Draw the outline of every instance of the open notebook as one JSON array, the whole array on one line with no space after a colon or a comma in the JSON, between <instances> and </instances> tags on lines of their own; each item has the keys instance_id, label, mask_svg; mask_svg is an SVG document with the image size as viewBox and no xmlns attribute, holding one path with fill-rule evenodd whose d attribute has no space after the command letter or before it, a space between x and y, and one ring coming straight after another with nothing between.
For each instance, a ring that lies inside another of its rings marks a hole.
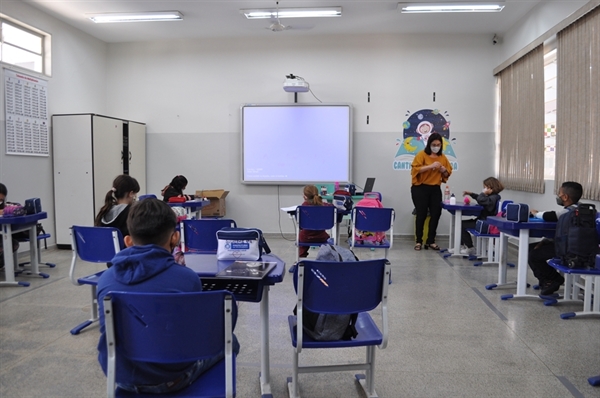
<instances>
[{"instance_id":1,"label":"open notebook","mask_svg":"<svg viewBox=\"0 0 600 398\"><path fill-rule=\"evenodd\" d=\"M236 261L230 265L217 273L216 276L220 278L247 279L262 279L276 266L276 262L248 261Z\"/></svg>"}]
</instances>

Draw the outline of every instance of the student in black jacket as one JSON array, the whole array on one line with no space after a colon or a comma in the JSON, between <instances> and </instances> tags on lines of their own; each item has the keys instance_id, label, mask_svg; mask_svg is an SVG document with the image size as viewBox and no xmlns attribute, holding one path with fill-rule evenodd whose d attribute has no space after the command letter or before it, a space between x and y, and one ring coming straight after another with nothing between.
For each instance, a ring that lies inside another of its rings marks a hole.
<instances>
[{"instance_id":1,"label":"student in black jacket","mask_svg":"<svg viewBox=\"0 0 600 398\"><path fill-rule=\"evenodd\" d=\"M547 264L547 261L555 256L555 250L554 241L549 239L543 239L541 242L531 243L529 249L529 265L538 281L542 295L550 295L556 292L565 281L563 276L551 266ZM564 182L560 188L556 200L557 204L563 207L559 210L542 212L535 210L530 211L532 215L536 218L551 222L556 222L561 215L569 211L571 207L576 207L582 195L583 191L581 184L574 182Z\"/></svg>"},{"instance_id":2,"label":"student in black jacket","mask_svg":"<svg viewBox=\"0 0 600 398\"><path fill-rule=\"evenodd\" d=\"M169 202L170 197L176 197L185 199L186 201L194 199L194 195L187 195L182 192L187 188L188 181L185 176L181 175L177 175L172 180L169 185L165 186L161 192L164 201Z\"/></svg>"}]
</instances>

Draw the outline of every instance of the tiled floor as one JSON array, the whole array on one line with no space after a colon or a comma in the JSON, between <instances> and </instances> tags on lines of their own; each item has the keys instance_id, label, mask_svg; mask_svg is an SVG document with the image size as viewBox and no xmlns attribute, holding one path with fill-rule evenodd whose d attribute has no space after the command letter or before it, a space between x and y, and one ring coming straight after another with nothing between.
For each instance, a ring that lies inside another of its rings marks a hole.
<instances>
[{"instance_id":1,"label":"tiled floor","mask_svg":"<svg viewBox=\"0 0 600 398\"><path fill-rule=\"evenodd\" d=\"M600 397L600 389L586 383L589 376L600 374L600 322L598 318L561 320L559 313L580 309L579 305L544 306L540 300L501 300L500 296L515 289L509 288L487 291L484 286L497 280L497 267L474 267L469 261L461 259L444 259L435 251L413 251L413 242L398 238L388 260L392 262L393 284L389 286L390 334L388 349L377 352L376 388L381 397ZM47 279L29 278L31 287L0 288L0 397L101 397L105 395L105 378L96 360L97 325L75 337L68 330L89 316L89 286L73 286L68 277L71 251L48 250L42 254L44 260L57 263L57 268L45 270L51 277ZM294 294L290 274L286 274L284 282L271 288L270 323L270 350L273 397L287 397L286 379L291 370L291 348L286 319L294 307ZM240 316L236 331L242 347L237 366L237 397L259 397L259 307L253 303L240 303ZM351 372L300 376L300 390L305 398L363 397ZM364 351L343 349L323 352L305 351L307 359L322 362L338 357L358 358ZM293 242L277 237L267 237L271 248L290 265L295 258ZM357 250L358 257L364 259L378 257L379 251ZM105 265L83 264L81 274L101 270ZM509 280L516 278L516 270L509 269ZM515 252L508 256L515 261ZM535 283L531 274L528 282Z\"/></svg>"}]
</instances>

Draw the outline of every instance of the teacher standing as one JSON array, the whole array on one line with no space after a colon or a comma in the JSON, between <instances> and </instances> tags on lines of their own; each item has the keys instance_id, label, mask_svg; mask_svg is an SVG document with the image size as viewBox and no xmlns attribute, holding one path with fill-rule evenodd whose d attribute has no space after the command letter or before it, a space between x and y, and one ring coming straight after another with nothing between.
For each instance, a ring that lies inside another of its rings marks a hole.
<instances>
[{"instance_id":1,"label":"teacher standing","mask_svg":"<svg viewBox=\"0 0 600 398\"><path fill-rule=\"evenodd\" d=\"M435 243L436 231L442 209L442 193L440 185L446 182L451 174L452 168L446 156L442 153L443 143L442 136L438 133L434 133L429 136L425 149L417 153L412 163L412 167L411 172L412 176L411 197L416 210L416 243L414 250L420 251L422 248L427 249L438 250L441 248ZM423 247L423 234L424 224L427 216L429 210L430 217L427 240Z\"/></svg>"}]
</instances>

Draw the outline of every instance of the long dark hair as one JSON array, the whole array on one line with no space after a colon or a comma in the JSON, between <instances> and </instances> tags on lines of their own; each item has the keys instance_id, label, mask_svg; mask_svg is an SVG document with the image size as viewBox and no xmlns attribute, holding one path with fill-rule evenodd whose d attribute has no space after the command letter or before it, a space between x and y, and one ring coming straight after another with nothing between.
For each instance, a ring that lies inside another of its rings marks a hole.
<instances>
[{"instance_id":1,"label":"long dark hair","mask_svg":"<svg viewBox=\"0 0 600 398\"><path fill-rule=\"evenodd\" d=\"M102 226L102 219L110 210L113 206L117 204L117 201L126 197L131 192L138 193L140 190L140 186L136 179L127 175L118 175L113 182L113 187L107 193L105 197L105 204L100 210L94 221L94 226Z\"/></svg>"},{"instance_id":2,"label":"long dark hair","mask_svg":"<svg viewBox=\"0 0 600 398\"><path fill-rule=\"evenodd\" d=\"M163 195L168 189L170 187L177 191L178 194L182 195L183 193L183 189L187 186L188 182L188 181L185 176L181 175L176 175L172 180L169 185L168 185L161 191Z\"/></svg>"},{"instance_id":3,"label":"long dark hair","mask_svg":"<svg viewBox=\"0 0 600 398\"><path fill-rule=\"evenodd\" d=\"M443 150L443 140L442 136L438 133L433 133L429 136L427 144L424 150L427 155L431 155L432 153L431 146L432 142L436 140L440 141L442 148L439 153L435 154L440 156Z\"/></svg>"}]
</instances>

